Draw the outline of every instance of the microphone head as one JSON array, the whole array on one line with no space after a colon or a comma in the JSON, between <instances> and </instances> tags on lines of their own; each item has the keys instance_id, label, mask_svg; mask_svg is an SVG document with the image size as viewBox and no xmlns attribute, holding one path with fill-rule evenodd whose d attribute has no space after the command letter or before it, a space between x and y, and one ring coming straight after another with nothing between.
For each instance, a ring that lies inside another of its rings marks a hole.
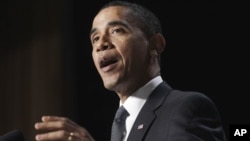
<instances>
[{"instance_id":1,"label":"microphone head","mask_svg":"<svg viewBox=\"0 0 250 141\"><path fill-rule=\"evenodd\" d=\"M24 136L21 131L20 131L16 129L17 130L13 130L1 136L0 137L0 141L24 141Z\"/></svg>"}]
</instances>

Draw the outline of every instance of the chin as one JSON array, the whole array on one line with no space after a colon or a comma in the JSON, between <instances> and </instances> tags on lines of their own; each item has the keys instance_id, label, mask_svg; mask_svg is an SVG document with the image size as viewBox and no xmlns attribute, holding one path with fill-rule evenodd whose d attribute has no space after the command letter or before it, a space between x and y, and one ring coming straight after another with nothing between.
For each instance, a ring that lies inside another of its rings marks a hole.
<instances>
[{"instance_id":1,"label":"chin","mask_svg":"<svg viewBox=\"0 0 250 141\"><path fill-rule=\"evenodd\" d=\"M114 91L117 86L119 83L119 75L106 75L108 76L103 76L102 79L104 87L109 90Z\"/></svg>"},{"instance_id":2,"label":"chin","mask_svg":"<svg viewBox=\"0 0 250 141\"><path fill-rule=\"evenodd\" d=\"M106 82L108 81L103 81L104 87L107 89L112 91L112 89L113 91L116 85L116 84L113 80L112 82L110 81Z\"/></svg>"}]
</instances>

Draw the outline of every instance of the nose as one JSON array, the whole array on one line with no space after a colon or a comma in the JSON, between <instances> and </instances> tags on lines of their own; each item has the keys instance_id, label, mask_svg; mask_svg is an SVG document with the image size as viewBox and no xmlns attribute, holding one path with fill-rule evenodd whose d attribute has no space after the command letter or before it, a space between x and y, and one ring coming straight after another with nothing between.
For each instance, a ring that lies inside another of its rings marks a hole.
<instances>
[{"instance_id":1,"label":"nose","mask_svg":"<svg viewBox=\"0 0 250 141\"><path fill-rule=\"evenodd\" d=\"M103 36L99 39L99 43L97 45L97 51L96 49L97 52L106 50L111 48L112 46L111 42L108 36Z\"/></svg>"}]
</instances>

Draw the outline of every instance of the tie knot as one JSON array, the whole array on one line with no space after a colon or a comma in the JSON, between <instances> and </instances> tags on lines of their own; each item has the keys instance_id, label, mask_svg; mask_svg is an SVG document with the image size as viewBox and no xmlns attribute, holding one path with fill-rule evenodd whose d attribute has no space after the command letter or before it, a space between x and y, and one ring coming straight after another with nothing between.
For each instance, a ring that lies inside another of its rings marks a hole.
<instances>
[{"instance_id":1,"label":"tie knot","mask_svg":"<svg viewBox=\"0 0 250 141\"><path fill-rule=\"evenodd\" d=\"M115 118L115 122L117 123L124 122L126 118L129 114L126 109L122 106L120 106L116 113Z\"/></svg>"}]
</instances>

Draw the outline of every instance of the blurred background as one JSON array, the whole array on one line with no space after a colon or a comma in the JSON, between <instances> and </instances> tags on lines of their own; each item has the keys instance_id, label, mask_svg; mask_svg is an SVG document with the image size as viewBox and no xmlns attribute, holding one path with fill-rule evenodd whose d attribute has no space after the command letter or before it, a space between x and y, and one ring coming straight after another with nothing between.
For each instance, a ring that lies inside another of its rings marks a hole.
<instances>
[{"instance_id":1,"label":"blurred background","mask_svg":"<svg viewBox=\"0 0 250 141\"><path fill-rule=\"evenodd\" d=\"M0 136L14 129L18 129L23 132L27 141L33 141L35 136L34 123L41 120L41 115L55 115L68 117L89 130L97 140L108 140L111 125L114 113L118 105L118 97L114 93L104 89L101 80L94 67L91 56L91 47L89 39L89 34L92 20L97 11L107 0L94 0L90 1L76 0L0 0L0 7L0 132ZM246 30L248 26L247 22L246 3L224 0L194 0L190 1L180 0L163 0L145 1L133 0L154 11L162 22L164 34L167 39L167 46L162 58L162 76L174 88L184 90L190 90L203 92L215 102L221 114L225 129L228 135L230 124L250 124L250 117L248 109L250 105L249 84L250 77L249 72L249 45L246 41L249 34Z\"/></svg>"}]
</instances>

